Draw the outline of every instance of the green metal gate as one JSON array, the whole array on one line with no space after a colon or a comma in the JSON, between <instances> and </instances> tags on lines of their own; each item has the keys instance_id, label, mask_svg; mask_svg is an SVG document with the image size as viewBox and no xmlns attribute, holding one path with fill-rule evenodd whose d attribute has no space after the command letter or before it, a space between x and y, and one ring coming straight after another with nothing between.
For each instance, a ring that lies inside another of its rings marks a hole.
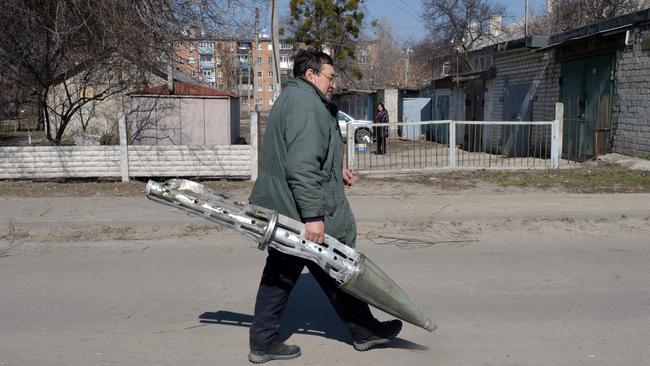
<instances>
[{"instance_id":1,"label":"green metal gate","mask_svg":"<svg viewBox=\"0 0 650 366\"><path fill-rule=\"evenodd\" d=\"M591 159L611 151L612 128L611 123L611 105L613 90L614 54L606 54L562 63L561 78L561 97L565 107L564 112L563 137L563 157L569 160L580 161Z\"/></svg>"}]
</instances>

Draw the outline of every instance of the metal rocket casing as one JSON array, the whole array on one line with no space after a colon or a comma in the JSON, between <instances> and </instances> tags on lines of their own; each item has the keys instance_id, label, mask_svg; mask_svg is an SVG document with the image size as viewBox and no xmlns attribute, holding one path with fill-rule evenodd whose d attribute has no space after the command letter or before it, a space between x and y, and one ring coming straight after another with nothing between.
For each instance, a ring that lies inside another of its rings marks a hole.
<instances>
[{"instance_id":1,"label":"metal rocket casing","mask_svg":"<svg viewBox=\"0 0 650 366\"><path fill-rule=\"evenodd\" d=\"M154 201L182 209L235 229L259 242L258 248L262 250L269 246L285 254L301 257L314 262L338 282L341 289L353 296L379 309L426 330L433 331L436 327L424 313L393 280L366 256L343 244L329 235L325 235L325 242L320 244L302 239L301 234L304 224L271 210L231 199L220 193L193 181L181 179L171 179L162 184L150 180L145 189L145 196Z\"/></svg>"},{"instance_id":2,"label":"metal rocket casing","mask_svg":"<svg viewBox=\"0 0 650 366\"><path fill-rule=\"evenodd\" d=\"M431 332L436 329L436 326L427 316L408 296L400 287L373 262L360 252L359 257L358 264L352 275L347 282L342 283L339 287L350 294L367 303L394 316L427 330Z\"/></svg>"}]
</instances>

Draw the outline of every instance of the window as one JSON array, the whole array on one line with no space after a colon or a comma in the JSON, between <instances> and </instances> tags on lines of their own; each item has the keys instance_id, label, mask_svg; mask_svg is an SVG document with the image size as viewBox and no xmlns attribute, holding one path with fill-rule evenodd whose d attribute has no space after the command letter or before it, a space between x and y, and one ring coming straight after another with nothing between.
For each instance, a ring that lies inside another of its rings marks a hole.
<instances>
[{"instance_id":1,"label":"window","mask_svg":"<svg viewBox=\"0 0 650 366\"><path fill-rule=\"evenodd\" d=\"M80 97L85 98L93 98L93 87L91 86L84 86L80 93Z\"/></svg>"},{"instance_id":2,"label":"window","mask_svg":"<svg viewBox=\"0 0 650 366\"><path fill-rule=\"evenodd\" d=\"M191 40L189 43L189 51L192 52L194 51L194 44Z\"/></svg>"},{"instance_id":3,"label":"window","mask_svg":"<svg viewBox=\"0 0 650 366\"><path fill-rule=\"evenodd\" d=\"M271 78L273 78L273 71L269 71L268 73L268 77Z\"/></svg>"},{"instance_id":4,"label":"window","mask_svg":"<svg viewBox=\"0 0 650 366\"><path fill-rule=\"evenodd\" d=\"M273 98L269 98L268 103L268 105L273 105Z\"/></svg>"},{"instance_id":5,"label":"window","mask_svg":"<svg viewBox=\"0 0 650 366\"><path fill-rule=\"evenodd\" d=\"M228 47L230 51L233 51L235 47L235 42L228 42Z\"/></svg>"},{"instance_id":6,"label":"window","mask_svg":"<svg viewBox=\"0 0 650 366\"><path fill-rule=\"evenodd\" d=\"M274 84L269 84L268 90L271 91L273 91L274 90L273 85Z\"/></svg>"},{"instance_id":7,"label":"window","mask_svg":"<svg viewBox=\"0 0 650 366\"><path fill-rule=\"evenodd\" d=\"M263 44L259 43L257 45L257 50L262 50L262 45Z\"/></svg>"},{"instance_id":8,"label":"window","mask_svg":"<svg viewBox=\"0 0 650 366\"><path fill-rule=\"evenodd\" d=\"M177 63L182 64L184 62L183 58L179 56L178 58L177 56Z\"/></svg>"},{"instance_id":9,"label":"window","mask_svg":"<svg viewBox=\"0 0 650 366\"><path fill-rule=\"evenodd\" d=\"M273 57L271 56L269 56L268 60L268 64L271 65L273 64Z\"/></svg>"},{"instance_id":10,"label":"window","mask_svg":"<svg viewBox=\"0 0 650 366\"><path fill-rule=\"evenodd\" d=\"M257 57L257 64L260 65L262 64L262 57Z\"/></svg>"},{"instance_id":11,"label":"window","mask_svg":"<svg viewBox=\"0 0 650 366\"><path fill-rule=\"evenodd\" d=\"M258 71L257 74L258 77L262 77L263 73L262 75L262 71Z\"/></svg>"},{"instance_id":12,"label":"window","mask_svg":"<svg viewBox=\"0 0 650 366\"><path fill-rule=\"evenodd\" d=\"M219 89L224 90L224 84L220 84L219 87Z\"/></svg>"},{"instance_id":13,"label":"window","mask_svg":"<svg viewBox=\"0 0 650 366\"><path fill-rule=\"evenodd\" d=\"M269 43L268 46L268 50L271 51L273 50L273 47L271 43Z\"/></svg>"},{"instance_id":14,"label":"window","mask_svg":"<svg viewBox=\"0 0 650 366\"><path fill-rule=\"evenodd\" d=\"M281 63L289 63L290 59L289 55L281 55Z\"/></svg>"},{"instance_id":15,"label":"window","mask_svg":"<svg viewBox=\"0 0 650 366\"><path fill-rule=\"evenodd\" d=\"M263 84L258 84L258 86L257 90L261 92L262 90L263 92Z\"/></svg>"},{"instance_id":16,"label":"window","mask_svg":"<svg viewBox=\"0 0 650 366\"><path fill-rule=\"evenodd\" d=\"M200 55L200 61L214 61L214 56L210 54L206 55Z\"/></svg>"},{"instance_id":17,"label":"window","mask_svg":"<svg viewBox=\"0 0 650 366\"><path fill-rule=\"evenodd\" d=\"M449 61L447 61L443 63L441 70L441 75L449 75L449 74L451 70L451 65Z\"/></svg>"},{"instance_id":18,"label":"window","mask_svg":"<svg viewBox=\"0 0 650 366\"><path fill-rule=\"evenodd\" d=\"M182 41L178 41L177 44L177 48L179 49L183 49L183 43Z\"/></svg>"},{"instance_id":19,"label":"window","mask_svg":"<svg viewBox=\"0 0 650 366\"><path fill-rule=\"evenodd\" d=\"M196 76L196 71L195 70L191 70L191 76L194 77Z\"/></svg>"},{"instance_id":20,"label":"window","mask_svg":"<svg viewBox=\"0 0 650 366\"><path fill-rule=\"evenodd\" d=\"M216 62L219 67L222 63L222 59L221 56L217 56Z\"/></svg>"},{"instance_id":21,"label":"window","mask_svg":"<svg viewBox=\"0 0 650 366\"><path fill-rule=\"evenodd\" d=\"M188 58L188 62L191 64L194 64L195 62L195 58L193 56L189 56Z\"/></svg>"},{"instance_id":22,"label":"window","mask_svg":"<svg viewBox=\"0 0 650 366\"><path fill-rule=\"evenodd\" d=\"M223 71L219 70L217 74L217 75L219 78L223 78Z\"/></svg>"}]
</instances>

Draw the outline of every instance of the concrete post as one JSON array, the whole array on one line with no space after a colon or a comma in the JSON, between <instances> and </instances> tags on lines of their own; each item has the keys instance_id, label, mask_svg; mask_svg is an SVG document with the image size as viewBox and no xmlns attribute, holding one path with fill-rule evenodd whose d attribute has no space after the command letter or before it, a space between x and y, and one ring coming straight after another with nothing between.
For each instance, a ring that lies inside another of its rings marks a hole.
<instances>
[{"instance_id":1,"label":"concrete post","mask_svg":"<svg viewBox=\"0 0 650 366\"><path fill-rule=\"evenodd\" d=\"M120 166L122 182L129 182L129 173L128 150L127 132L126 123L126 116L122 113L118 113L118 117L119 139L120 145L119 149L120 153Z\"/></svg>"},{"instance_id":2,"label":"concrete post","mask_svg":"<svg viewBox=\"0 0 650 366\"><path fill-rule=\"evenodd\" d=\"M349 122L346 126L347 141L346 145L347 149L347 168L354 171L355 165L355 146L354 129Z\"/></svg>"},{"instance_id":3,"label":"concrete post","mask_svg":"<svg viewBox=\"0 0 650 366\"><path fill-rule=\"evenodd\" d=\"M564 108L563 103L555 103L555 120L559 121L558 132L558 155L559 159L561 159L563 148L563 128L564 112Z\"/></svg>"},{"instance_id":4,"label":"concrete post","mask_svg":"<svg viewBox=\"0 0 650 366\"><path fill-rule=\"evenodd\" d=\"M457 154L456 149L456 123L452 119L449 123L449 169L456 169L456 158Z\"/></svg>"}]
</instances>

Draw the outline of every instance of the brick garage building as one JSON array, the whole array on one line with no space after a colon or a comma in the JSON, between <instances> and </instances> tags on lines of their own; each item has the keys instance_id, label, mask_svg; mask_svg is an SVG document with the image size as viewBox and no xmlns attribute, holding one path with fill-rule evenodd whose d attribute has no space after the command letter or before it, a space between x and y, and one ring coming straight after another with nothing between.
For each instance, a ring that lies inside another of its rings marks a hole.
<instances>
[{"instance_id":1,"label":"brick garage building","mask_svg":"<svg viewBox=\"0 0 650 366\"><path fill-rule=\"evenodd\" d=\"M635 155L646 157L650 157L650 25L646 24L634 29L630 30L629 43L617 56L617 70L615 76L616 91L613 102L613 126L616 132L613 137L613 150L622 154Z\"/></svg>"},{"instance_id":2,"label":"brick garage building","mask_svg":"<svg viewBox=\"0 0 650 366\"><path fill-rule=\"evenodd\" d=\"M559 65L560 73L559 85L560 95L558 100L563 102L565 107L564 140L564 153L584 158L588 158L610 152L614 152L643 157L650 157L650 8L638 12L621 16L551 36L546 51L552 61Z\"/></svg>"}]
</instances>

